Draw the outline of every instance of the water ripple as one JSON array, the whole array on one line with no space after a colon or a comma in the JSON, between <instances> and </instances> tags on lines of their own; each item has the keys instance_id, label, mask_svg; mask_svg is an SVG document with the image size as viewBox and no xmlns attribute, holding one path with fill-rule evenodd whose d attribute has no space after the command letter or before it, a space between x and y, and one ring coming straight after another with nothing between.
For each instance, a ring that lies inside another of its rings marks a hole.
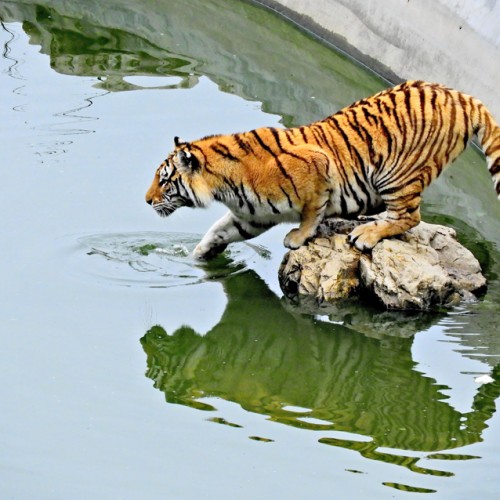
<instances>
[{"instance_id":1,"label":"water ripple","mask_svg":"<svg viewBox=\"0 0 500 500\"><path fill-rule=\"evenodd\" d=\"M237 244L209 263L196 260L192 256L192 251L201 238L199 234L182 233L135 232L137 233L110 233L94 234L74 237L70 256L71 274L84 281L90 280L103 285L114 285L132 287L167 288L176 286L191 285L239 272L247 268L246 261L260 249L246 244Z\"/></svg>"}]
</instances>

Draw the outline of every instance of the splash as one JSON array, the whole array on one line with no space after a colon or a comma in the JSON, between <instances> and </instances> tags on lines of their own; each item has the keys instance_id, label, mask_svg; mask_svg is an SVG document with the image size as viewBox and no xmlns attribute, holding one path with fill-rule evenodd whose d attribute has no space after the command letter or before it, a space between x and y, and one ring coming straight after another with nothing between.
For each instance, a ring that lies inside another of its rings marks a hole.
<instances>
[{"instance_id":1,"label":"splash","mask_svg":"<svg viewBox=\"0 0 500 500\"><path fill-rule=\"evenodd\" d=\"M76 246L71 250L72 258L71 267L72 274L80 280L91 280L103 285L133 287L167 288L202 283L215 277L228 276L247 268L247 261L254 255L262 255L262 249L245 243L233 245L231 249L225 251L220 257L209 262L198 261L192 257L192 252L202 235L187 233L173 233L139 232L137 233L108 233L80 236L76 236Z\"/></svg>"}]
</instances>

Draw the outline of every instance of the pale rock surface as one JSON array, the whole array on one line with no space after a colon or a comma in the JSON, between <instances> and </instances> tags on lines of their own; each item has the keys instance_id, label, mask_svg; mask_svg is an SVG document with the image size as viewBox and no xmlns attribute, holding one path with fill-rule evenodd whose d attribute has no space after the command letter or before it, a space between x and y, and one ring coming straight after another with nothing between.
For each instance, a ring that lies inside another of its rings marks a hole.
<instances>
[{"instance_id":1,"label":"pale rock surface","mask_svg":"<svg viewBox=\"0 0 500 500\"><path fill-rule=\"evenodd\" d=\"M455 305L464 300L474 300L476 294L485 289L486 280L482 274L479 263L470 251L457 242L455 231L448 227L421 222L418 226L397 237L383 240L377 244L370 254L362 254L347 243L347 235L358 222L339 219L329 219L322 223L317 236L306 245L287 253L284 258L279 271L280 285L286 296L308 305L315 304L320 306L360 295L371 297L389 309L407 309L428 310Z\"/></svg>"}]
</instances>

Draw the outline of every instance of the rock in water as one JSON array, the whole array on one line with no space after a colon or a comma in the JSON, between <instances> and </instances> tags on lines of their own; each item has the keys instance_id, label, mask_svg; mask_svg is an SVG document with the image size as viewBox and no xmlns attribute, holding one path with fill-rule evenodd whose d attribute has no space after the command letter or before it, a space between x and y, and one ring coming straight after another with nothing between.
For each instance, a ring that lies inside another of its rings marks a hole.
<instances>
[{"instance_id":1,"label":"rock in water","mask_svg":"<svg viewBox=\"0 0 500 500\"><path fill-rule=\"evenodd\" d=\"M327 219L319 228L318 235L306 245L296 250L289 251L285 256L279 270L279 282L284 293L287 297L309 304L314 303L319 306L362 294L372 295L388 309L411 309L428 310L455 305L464 300L470 300L486 287L486 280L482 274L479 263L470 251L457 242L455 231L447 227L422 222L416 227L397 237L383 240L375 246L371 254L362 254L347 243L347 235L358 222L339 219Z\"/></svg>"}]
</instances>

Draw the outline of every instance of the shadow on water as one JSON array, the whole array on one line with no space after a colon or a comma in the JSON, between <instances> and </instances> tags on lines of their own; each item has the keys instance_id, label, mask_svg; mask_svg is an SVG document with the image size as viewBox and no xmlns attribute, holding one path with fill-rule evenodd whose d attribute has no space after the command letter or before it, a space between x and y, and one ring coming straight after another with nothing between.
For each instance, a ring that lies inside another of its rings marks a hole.
<instances>
[{"instance_id":1,"label":"shadow on water","mask_svg":"<svg viewBox=\"0 0 500 500\"><path fill-rule=\"evenodd\" d=\"M377 316L366 317L363 327L370 335L362 335L353 329L292 313L268 288L261 278L251 270L219 278L227 298L227 306L218 324L202 337L187 325L169 334L159 325L150 328L141 340L147 359L147 376L154 381L154 387L165 393L166 401L203 410L215 410L216 398L235 402L246 410L267 416L272 421L318 432L320 443L354 450L367 458L406 467L414 472L446 476L452 473L431 469L421 465L421 457L403 453L407 451L431 453L424 458L463 460L477 457L442 452L480 441L486 422L495 411L495 400L500 394L500 364L492 371L496 382L478 387L469 413L461 413L451 406L437 381L417 371L411 354L412 336L401 337L385 335L381 326L377 327ZM390 320L416 332L429 327L433 320L429 315L410 318L393 312ZM334 436L320 436L331 431L342 431Z\"/></svg>"}]
</instances>

